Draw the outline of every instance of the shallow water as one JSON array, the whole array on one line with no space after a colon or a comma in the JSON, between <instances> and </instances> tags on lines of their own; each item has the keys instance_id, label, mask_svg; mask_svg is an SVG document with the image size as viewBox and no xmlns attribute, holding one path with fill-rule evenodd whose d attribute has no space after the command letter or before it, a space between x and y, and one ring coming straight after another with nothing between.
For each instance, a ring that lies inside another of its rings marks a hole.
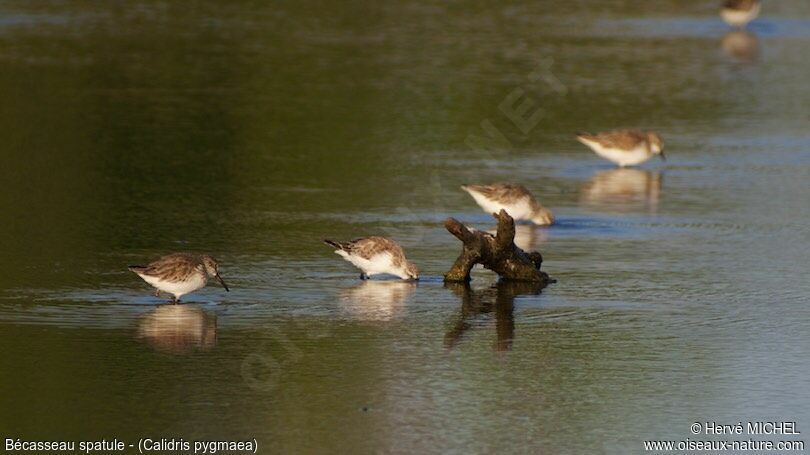
<instances>
[{"instance_id":1,"label":"shallow water","mask_svg":"<svg viewBox=\"0 0 810 455\"><path fill-rule=\"evenodd\" d=\"M673 2L540 2L530 6L363 3L175 5L140 1L105 8L93 3L7 2L0 6L0 154L0 255L0 434L27 439L155 438L258 439L260 451L464 452L636 453L647 439L687 439L692 421L794 420L810 426L809 313L810 161L808 62L810 7L800 0L768 3L748 34L729 34L711 6ZM471 288L443 285L441 278L461 248L440 223L450 215L483 230L495 225L458 186L504 180L523 183L557 214L559 224L545 228L518 226L518 244L542 251L545 270L560 282L543 289L496 283L493 274L477 269ZM177 307L165 306L125 267L177 250L205 251L217 256L232 293L212 285ZM358 272L319 241L383 234L399 240L425 275L418 284L358 280ZM628 125L660 130L667 143L668 162L652 161L637 169L615 170L571 138L574 132ZM523 131L498 108L514 92L543 110L539 121ZM487 120L507 138L494 147L470 149L467 135L479 136Z\"/></svg>"}]
</instances>

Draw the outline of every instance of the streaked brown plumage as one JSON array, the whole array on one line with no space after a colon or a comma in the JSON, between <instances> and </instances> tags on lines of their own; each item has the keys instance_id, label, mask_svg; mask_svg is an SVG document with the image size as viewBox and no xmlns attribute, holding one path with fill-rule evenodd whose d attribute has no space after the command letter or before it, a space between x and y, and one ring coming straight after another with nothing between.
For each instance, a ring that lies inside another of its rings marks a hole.
<instances>
[{"instance_id":1,"label":"streaked brown plumage","mask_svg":"<svg viewBox=\"0 0 810 455\"><path fill-rule=\"evenodd\" d=\"M578 137L596 142L603 146L628 150L636 147L648 140L648 133L639 130L629 129L619 129L595 134L585 133L578 134Z\"/></svg>"},{"instance_id":2,"label":"streaked brown plumage","mask_svg":"<svg viewBox=\"0 0 810 455\"><path fill-rule=\"evenodd\" d=\"M654 155L658 155L665 160L663 139L658 133L650 131L643 131L635 129L618 129L595 134L583 133L577 133L577 140L591 148L597 154L621 166L636 165L645 161Z\"/></svg>"},{"instance_id":3,"label":"streaked brown plumage","mask_svg":"<svg viewBox=\"0 0 810 455\"><path fill-rule=\"evenodd\" d=\"M519 184L507 183L497 183L489 185L462 185L462 189L470 194L481 208L488 213L498 213L502 209L506 210L514 219L531 221L539 225L553 224L555 219L551 211L538 202L527 188Z\"/></svg>"},{"instance_id":4,"label":"streaked brown plumage","mask_svg":"<svg viewBox=\"0 0 810 455\"><path fill-rule=\"evenodd\" d=\"M745 11L749 11L757 5L758 1L756 0L726 0L723 4L723 8L737 10Z\"/></svg>"},{"instance_id":5,"label":"streaked brown plumage","mask_svg":"<svg viewBox=\"0 0 810 455\"><path fill-rule=\"evenodd\" d=\"M386 273L399 276L404 279L418 279L419 272L415 265L406 259L404 251L399 244L388 238L376 236L358 238L345 242L337 242L325 239L325 243L336 248L335 252L362 270L361 279L372 275Z\"/></svg>"},{"instance_id":6,"label":"streaked brown plumage","mask_svg":"<svg viewBox=\"0 0 810 455\"><path fill-rule=\"evenodd\" d=\"M400 246L394 241L384 237L374 236L354 239L347 242L332 242L327 240L328 244L338 247L347 252L369 260L378 254L388 252L392 254L392 264L396 266L401 266L405 260L404 252Z\"/></svg>"},{"instance_id":7,"label":"streaked brown plumage","mask_svg":"<svg viewBox=\"0 0 810 455\"><path fill-rule=\"evenodd\" d=\"M174 253L162 257L146 266L130 266L129 270L137 274L148 283L157 289L156 296L161 291L174 295L173 301L177 302L181 296L192 292L205 286L209 276L218 279L227 292L229 289L219 274L217 261L212 256L187 253Z\"/></svg>"}]
</instances>

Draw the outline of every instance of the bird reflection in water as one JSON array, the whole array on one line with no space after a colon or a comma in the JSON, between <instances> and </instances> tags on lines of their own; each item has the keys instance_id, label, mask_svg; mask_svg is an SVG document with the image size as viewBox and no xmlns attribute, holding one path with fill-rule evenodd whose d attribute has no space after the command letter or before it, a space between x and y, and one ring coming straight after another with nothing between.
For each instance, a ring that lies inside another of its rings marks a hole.
<instances>
[{"instance_id":1,"label":"bird reflection in water","mask_svg":"<svg viewBox=\"0 0 810 455\"><path fill-rule=\"evenodd\" d=\"M721 41L721 48L726 55L735 61L741 63L753 63L757 61L759 54L759 41L756 35L746 30L733 30L724 35Z\"/></svg>"},{"instance_id":2,"label":"bird reflection in water","mask_svg":"<svg viewBox=\"0 0 810 455\"><path fill-rule=\"evenodd\" d=\"M212 348L216 345L217 335L217 325L216 316L205 312L200 308L188 305L162 305L144 316L140 321L136 337L158 351L181 354L197 349L207 350Z\"/></svg>"},{"instance_id":3,"label":"bird reflection in water","mask_svg":"<svg viewBox=\"0 0 810 455\"><path fill-rule=\"evenodd\" d=\"M582 186L580 193L580 200L586 204L619 206L629 204L642 204L646 206L653 212L657 209L662 189L663 175L659 172L653 172L645 170L626 168L620 168L598 172Z\"/></svg>"},{"instance_id":4,"label":"bird reflection in water","mask_svg":"<svg viewBox=\"0 0 810 455\"><path fill-rule=\"evenodd\" d=\"M405 301L417 286L415 282L367 280L341 293L340 304L343 310L353 319L365 321L388 321L396 319L402 314Z\"/></svg>"},{"instance_id":5,"label":"bird reflection in water","mask_svg":"<svg viewBox=\"0 0 810 455\"><path fill-rule=\"evenodd\" d=\"M495 350L499 352L510 351L514 337L514 298L521 295L539 295L543 286L539 283L525 282L500 281L494 287L482 290L472 290L469 283L445 283L445 287L453 291L461 300L462 304L460 312L454 321L451 328L445 335L445 347L451 349L459 344L463 336L467 332L475 325L475 321L484 317L494 315L495 319L496 337Z\"/></svg>"}]
</instances>

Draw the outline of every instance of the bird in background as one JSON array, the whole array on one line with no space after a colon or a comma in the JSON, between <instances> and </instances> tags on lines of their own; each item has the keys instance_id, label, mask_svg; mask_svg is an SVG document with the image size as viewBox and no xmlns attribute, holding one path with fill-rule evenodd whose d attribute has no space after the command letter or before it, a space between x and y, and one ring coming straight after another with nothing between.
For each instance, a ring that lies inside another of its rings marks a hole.
<instances>
[{"instance_id":1,"label":"bird in background","mask_svg":"<svg viewBox=\"0 0 810 455\"><path fill-rule=\"evenodd\" d=\"M159 296L160 291L173 295L172 303L177 303L183 295L193 292L206 286L209 277L216 278L229 293L229 289L220 275L217 262L212 256L187 253L174 253L162 257L145 266L129 266L129 270L135 273L149 284L156 288L155 296Z\"/></svg>"},{"instance_id":2,"label":"bird in background","mask_svg":"<svg viewBox=\"0 0 810 455\"><path fill-rule=\"evenodd\" d=\"M747 26L747 24L756 18L760 14L761 5L758 0L726 0L723 4L720 13L723 20L732 27L737 27L741 28Z\"/></svg>"},{"instance_id":3,"label":"bird in background","mask_svg":"<svg viewBox=\"0 0 810 455\"><path fill-rule=\"evenodd\" d=\"M538 225L552 225L555 220L553 213L537 201L528 189L521 185L510 183L496 183L489 185L462 185L461 188L472 196L476 203L487 213L499 213L501 209L505 210L513 219L529 221Z\"/></svg>"},{"instance_id":4,"label":"bird in background","mask_svg":"<svg viewBox=\"0 0 810 455\"><path fill-rule=\"evenodd\" d=\"M419 280L419 269L406 258L403 250L399 244L388 238L376 236L359 238L344 242L336 242L325 238L324 243L335 248L335 253L341 256L361 270L361 279L367 279L375 275L388 274L397 276L405 280Z\"/></svg>"},{"instance_id":5,"label":"bird in background","mask_svg":"<svg viewBox=\"0 0 810 455\"><path fill-rule=\"evenodd\" d=\"M577 140L589 147L598 155L623 167L641 164L656 155L665 161L663 138L656 132L631 129L619 129L595 134L583 133L577 133Z\"/></svg>"}]
</instances>

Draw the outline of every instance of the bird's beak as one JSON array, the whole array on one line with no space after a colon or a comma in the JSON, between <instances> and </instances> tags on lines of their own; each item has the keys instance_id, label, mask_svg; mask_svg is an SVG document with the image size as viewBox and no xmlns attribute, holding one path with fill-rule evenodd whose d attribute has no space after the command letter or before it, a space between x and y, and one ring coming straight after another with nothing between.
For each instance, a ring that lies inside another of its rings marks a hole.
<instances>
[{"instance_id":1,"label":"bird's beak","mask_svg":"<svg viewBox=\"0 0 810 455\"><path fill-rule=\"evenodd\" d=\"M666 162L666 158L663 149L659 154L660 157L662 161Z\"/></svg>"},{"instance_id":2,"label":"bird's beak","mask_svg":"<svg viewBox=\"0 0 810 455\"><path fill-rule=\"evenodd\" d=\"M228 287L222 278L219 274L216 274L215 276L225 289L228 293L229 292L229 288Z\"/></svg>"}]
</instances>

